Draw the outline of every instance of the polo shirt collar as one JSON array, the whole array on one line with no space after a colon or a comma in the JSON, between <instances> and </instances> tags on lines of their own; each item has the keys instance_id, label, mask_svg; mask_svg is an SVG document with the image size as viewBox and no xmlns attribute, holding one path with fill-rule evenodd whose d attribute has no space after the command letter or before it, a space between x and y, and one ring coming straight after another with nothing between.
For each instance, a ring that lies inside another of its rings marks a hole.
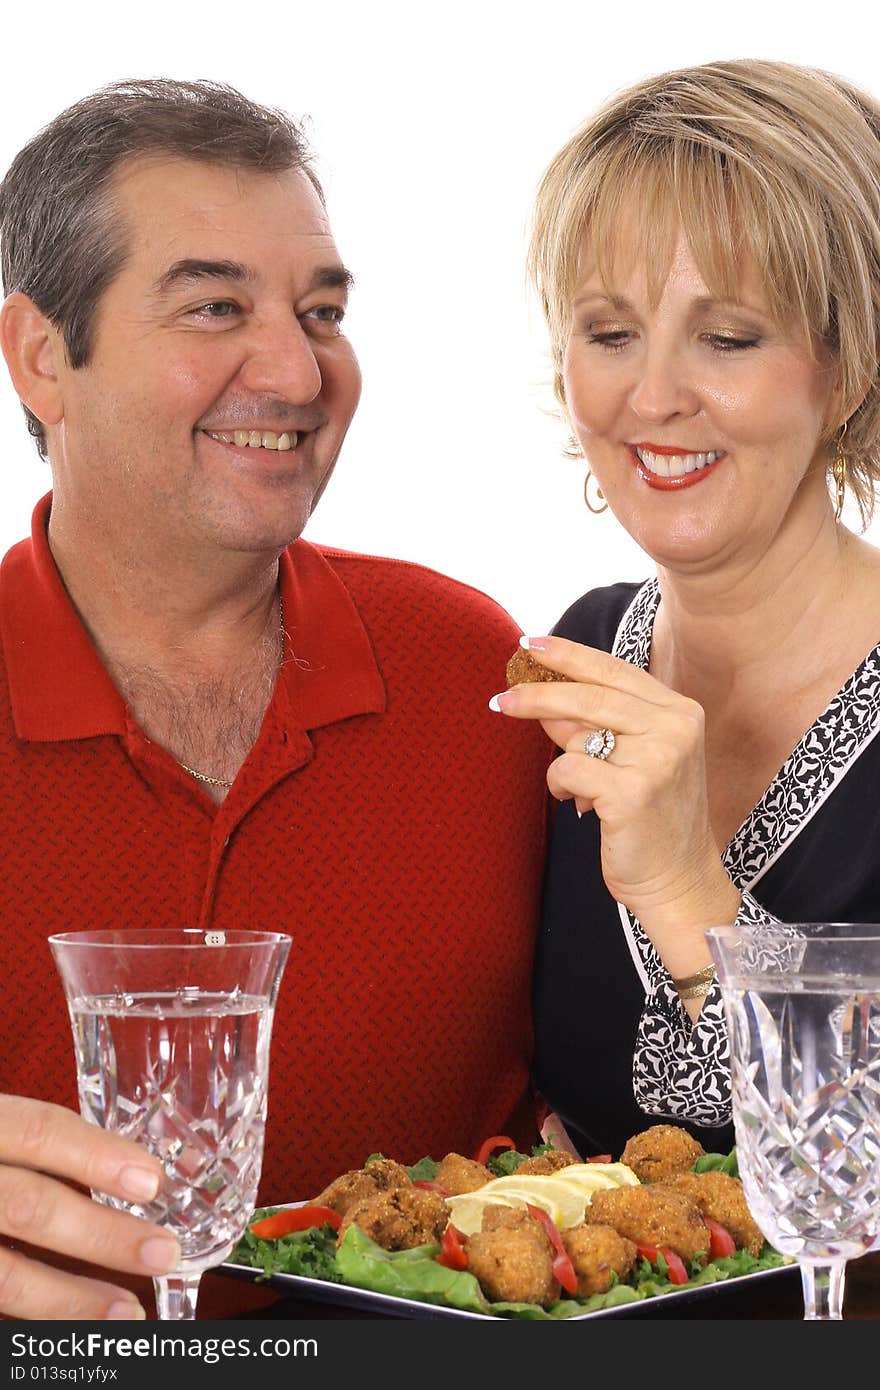
<instances>
[{"instance_id":1,"label":"polo shirt collar","mask_svg":"<svg viewBox=\"0 0 880 1390\"><path fill-rule=\"evenodd\" d=\"M104 734L125 734L126 707L102 664L68 596L48 545L47 528L51 506L51 492L39 501L33 513L31 538L14 546L3 559L0 571L0 626L16 733L20 739L44 741L84 738Z\"/></svg>"},{"instance_id":2,"label":"polo shirt collar","mask_svg":"<svg viewBox=\"0 0 880 1390\"><path fill-rule=\"evenodd\" d=\"M16 734L23 740L48 741L85 738L110 734L125 736L129 725L126 706L105 669L68 596L48 545L47 532L52 493L41 499L33 513L31 538L12 547L0 565L0 640L3 644ZM347 588L318 548L300 539L281 555L280 576L288 643L274 698L285 702L294 721L303 729L318 728L358 714L383 712L386 692L366 630Z\"/></svg>"},{"instance_id":3,"label":"polo shirt collar","mask_svg":"<svg viewBox=\"0 0 880 1390\"><path fill-rule=\"evenodd\" d=\"M276 686L279 695L286 694L297 722L304 730L319 728L356 715L385 712L386 704L385 688L366 629L348 589L320 549L300 538L281 554L279 567L286 636L285 657Z\"/></svg>"}]
</instances>

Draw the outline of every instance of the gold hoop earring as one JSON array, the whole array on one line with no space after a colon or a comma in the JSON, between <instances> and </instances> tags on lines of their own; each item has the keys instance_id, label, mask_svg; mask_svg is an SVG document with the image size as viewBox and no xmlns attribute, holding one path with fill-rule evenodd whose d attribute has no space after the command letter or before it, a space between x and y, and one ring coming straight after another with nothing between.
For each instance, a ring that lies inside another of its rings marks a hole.
<instances>
[{"instance_id":1,"label":"gold hoop earring","mask_svg":"<svg viewBox=\"0 0 880 1390\"><path fill-rule=\"evenodd\" d=\"M839 522L841 518L845 497L847 466L846 456L843 449L843 443L847 427L845 421L836 442L836 449L832 467L832 475L835 486L835 521Z\"/></svg>"},{"instance_id":2,"label":"gold hoop earring","mask_svg":"<svg viewBox=\"0 0 880 1390\"><path fill-rule=\"evenodd\" d=\"M601 490L597 484L597 497L602 502L602 506L596 506L591 502L588 491L590 482L593 476L590 469L588 470L584 482L584 500L587 507L593 514L600 514L608 509L608 504Z\"/></svg>"}]
</instances>

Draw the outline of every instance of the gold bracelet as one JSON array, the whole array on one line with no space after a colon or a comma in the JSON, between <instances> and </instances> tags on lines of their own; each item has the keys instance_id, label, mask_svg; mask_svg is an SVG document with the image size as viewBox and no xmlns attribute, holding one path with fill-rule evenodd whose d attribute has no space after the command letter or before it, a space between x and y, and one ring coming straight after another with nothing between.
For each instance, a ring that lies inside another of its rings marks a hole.
<instances>
[{"instance_id":1,"label":"gold bracelet","mask_svg":"<svg viewBox=\"0 0 880 1390\"><path fill-rule=\"evenodd\" d=\"M710 964L692 975L679 979L673 979L672 983L682 999L694 999L704 997L711 991L716 977L715 964Z\"/></svg>"},{"instance_id":2,"label":"gold bracelet","mask_svg":"<svg viewBox=\"0 0 880 1390\"><path fill-rule=\"evenodd\" d=\"M703 998L712 992L713 982L706 982L706 983L686 989L678 991L680 999L685 1000L690 1000Z\"/></svg>"}]
</instances>

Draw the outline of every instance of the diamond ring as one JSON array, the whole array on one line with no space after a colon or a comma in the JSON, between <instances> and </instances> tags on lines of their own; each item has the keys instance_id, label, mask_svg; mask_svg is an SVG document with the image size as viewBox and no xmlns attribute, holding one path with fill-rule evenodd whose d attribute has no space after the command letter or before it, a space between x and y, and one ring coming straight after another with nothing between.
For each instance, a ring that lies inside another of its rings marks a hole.
<instances>
[{"instance_id":1,"label":"diamond ring","mask_svg":"<svg viewBox=\"0 0 880 1390\"><path fill-rule=\"evenodd\" d=\"M602 728L587 735L584 745L584 751L589 757L605 760L614 749L616 741L614 733L609 728Z\"/></svg>"}]
</instances>

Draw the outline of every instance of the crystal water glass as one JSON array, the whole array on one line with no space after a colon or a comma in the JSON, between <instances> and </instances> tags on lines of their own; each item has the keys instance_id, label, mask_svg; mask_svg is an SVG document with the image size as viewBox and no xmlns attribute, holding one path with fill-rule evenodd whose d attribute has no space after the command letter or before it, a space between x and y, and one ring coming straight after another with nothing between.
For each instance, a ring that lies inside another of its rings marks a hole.
<instances>
[{"instance_id":1,"label":"crystal water glass","mask_svg":"<svg viewBox=\"0 0 880 1390\"><path fill-rule=\"evenodd\" d=\"M750 1209L765 1238L779 1251L796 1259L801 1271L806 1319L842 1318L846 1264L880 1242L880 924L827 923L724 926L706 932L721 987L730 1042L733 1113L739 1170Z\"/></svg>"},{"instance_id":2,"label":"crystal water glass","mask_svg":"<svg viewBox=\"0 0 880 1390\"><path fill-rule=\"evenodd\" d=\"M87 1121L142 1143L164 1165L164 1182L153 1202L125 1202L93 1190L95 1200L140 1215L171 1230L181 1243L179 1269L154 1281L159 1319L194 1319L202 1271L223 1261L243 1234L255 1204L263 1153L271 1032L276 999L292 938L271 932L123 929L58 934L48 938L66 995L74 1041L80 1109Z\"/></svg>"}]
</instances>

